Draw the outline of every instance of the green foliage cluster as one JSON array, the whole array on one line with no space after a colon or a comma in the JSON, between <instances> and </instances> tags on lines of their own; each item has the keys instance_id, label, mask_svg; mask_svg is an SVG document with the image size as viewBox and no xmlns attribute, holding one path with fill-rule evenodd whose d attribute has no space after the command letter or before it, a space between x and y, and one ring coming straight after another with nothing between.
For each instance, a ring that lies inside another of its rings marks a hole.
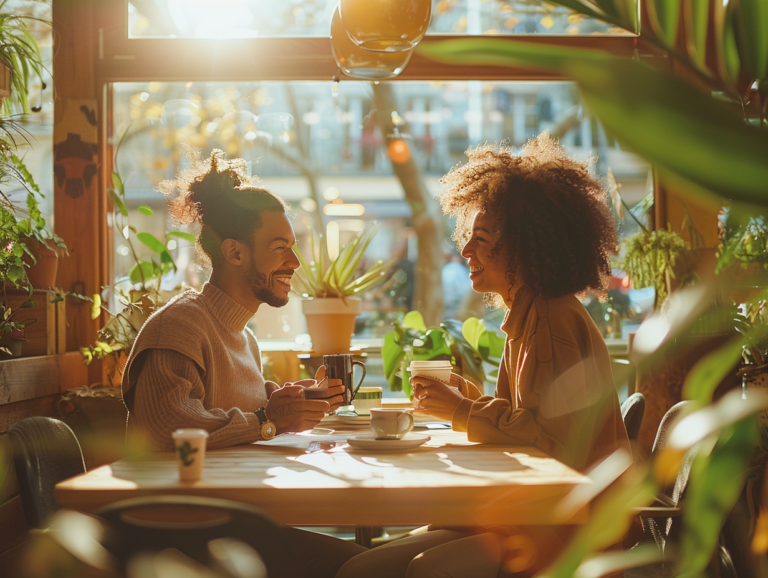
<instances>
[{"instance_id":1,"label":"green foliage cluster","mask_svg":"<svg viewBox=\"0 0 768 578\"><path fill-rule=\"evenodd\" d=\"M427 327L421 314L417 311L411 311L406 314L401 321L393 321L393 331L385 335L382 350L385 375L392 391L404 391L408 397L412 398L409 367L411 360L449 360L454 367L454 371L472 380L481 386L487 378L496 379L499 369L494 369L487 377L483 367L484 361L498 368L504 347L505 339L485 327L481 319L471 318L462 323L456 320L447 320L436 327Z\"/></svg>"},{"instance_id":2,"label":"green foliage cluster","mask_svg":"<svg viewBox=\"0 0 768 578\"><path fill-rule=\"evenodd\" d=\"M301 264L295 274L302 287L301 295L306 298L343 298L359 295L383 283L387 278L387 273L393 263L379 260L375 263L362 275L356 276L358 266L378 228L374 223L357 235L353 241L344 245L336 258L331 258L328 251L327 241L323 235L316 236L313 230L309 229L310 245L310 260L306 258L296 245L295 250Z\"/></svg>"},{"instance_id":3,"label":"green foliage cluster","mask_svg":"<svg viewBox=\"0 0 768 578\"><path fill-rule=\"evenodd\" d=\"M139 330L150 314L163 305L163 300L159 290L161 278L166 274L178 270L167 243L173 239L184 240L194 244L196 239L193 234L182 231L169 231L164 242L148 232L140 231L130 223L124 183L117 168L119 150L129 131L130 125L118 142L115 151L114 171L111 176L113 186L107 189L113 205L114 222L128 245L134 264L129 273L129 281L134 288L128 292L116 290L121 309L118 313L112 313L102 303L101 294L93 295L92 319L98 319L104 311L110 319L99 331L95 345L80 348L84 363L88 365L94 360L130 351ZM155 255L148 260L139 257L134 240L146 246ZM154 212L151 207L143 205L136 210L144 216L152 216Z\"/></svg>"},{"instance_id":4,"label":"green foliage cluster","mask_svg":"<svg viewBox=\"0 0 768 578\"><path fill-rule=\"evenodd\" d=\"M668 298L667 287L667 275L675 278L674 267L679 256L690 249L688 243L677 233L668 228L650 231L642 231L623 240L623 257L616 262L617 267L628 274L636 288L654 287L657 298L657 304L661 305Z\"/></svg>"},{"instance_id":5,"label":"green foliage cluster","mask_svg":"<svg viewBox=\"0 0 768 578\"><path fill-rule=\"evenodd\" d=\"M32 74L36 75L42 79L42 74L44 67L37 42L31 34L22 16L9 13L0 13L0 62L10 70L11 90L11 96L4 101L2 113L7 116L12 114L15 107L21 114L30 112L28 97L28 83ZM3 0L0 4L1 11L8 0Z\"/></svg>"}]
</instances>

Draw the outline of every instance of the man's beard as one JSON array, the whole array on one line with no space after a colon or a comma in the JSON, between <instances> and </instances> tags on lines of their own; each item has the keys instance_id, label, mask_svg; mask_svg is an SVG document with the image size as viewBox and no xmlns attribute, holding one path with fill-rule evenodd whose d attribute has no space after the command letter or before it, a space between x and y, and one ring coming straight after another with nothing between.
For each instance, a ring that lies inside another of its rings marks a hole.
<instances>
[{"instance_id":1,"label":"man's beard","mask_svg":"<svg viewBox=\"0 0 768 578\"><path fill-rule=\"evenodd\" d=\"M285 306L288 302L288 296L284 297L276 294L270 289L268 278L258 268L252 258L251 267L247 277L247 283L254 295L259 301L263 302L272 307L280 307Z\"/></svg>"}]
</instances>

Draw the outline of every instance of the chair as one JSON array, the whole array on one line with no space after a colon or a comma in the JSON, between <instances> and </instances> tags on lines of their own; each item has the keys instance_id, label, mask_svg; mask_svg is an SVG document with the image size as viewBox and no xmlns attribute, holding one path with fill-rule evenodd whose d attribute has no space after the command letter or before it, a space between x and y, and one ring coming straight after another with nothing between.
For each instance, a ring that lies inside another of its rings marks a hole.
<instances>
[{"instance_id":1,"label":"chair","mask_svg":"<svg viewBox=\"0 0 768 578\"><path fill-rule=\"evenodd\" d=\"M645 408L645 396L641 393L637 392L628 397L621 406L621 412L630 442L636 443L642 422Z\"/></svg>"},{"instance_id":2,"label":"chair","mask_svg":"<svg viewBox=\"0 0 768 578\"><path fill-rule=\"evenodd\" d=\"M102 508L96 513L104 522L106 529L103 544L117 559L121 572L125 573L129 559L142 552L156 552L174 548L195 561L207 566L212 564L209 542L225 538L234 538L252 547L263 560L269 578L291 578L302 575L296 563L297 555L292 544L284 530L256 508L231 501L190 496L157 496L124 500Z\"/></svg>"},{"instance_id":3,"label":"chair","mask_svg":"<svg viewBox=\"0 0 768 578\"><path fill-rule=\"evenodd\" d=\"M8 434L13 451L13 459L20 490L23 507L27 523L32 528L44 528L50 516L58 509L54 497L54 486L60 481L85 472L86 468L79 443L73 431L64 423L56 419L45 417L31 417L18 422L11 427Z\"/></svg>"},{"instance_id":4,"label":"chair","mask_svg":"<svg viewBox=\"0 0 768 578\"><path fill-rule=\"evenodd\" d=\"M682 513L681 502L684 496L688 481L691 467L699 449L697 444L686 452L679 471L674 481L660 492L652 506L638 510L643 533L638 545L653 543L663 552L668 542L675 542L680 530L679 520ZM663 450L667 443L672 424L682 415L694 407L694 402L682 401L670 408L661 420L651 453L653 459ZM625 571L625 578L670 577L672 569L662 564Z\"/></svg>"}]
</instances>

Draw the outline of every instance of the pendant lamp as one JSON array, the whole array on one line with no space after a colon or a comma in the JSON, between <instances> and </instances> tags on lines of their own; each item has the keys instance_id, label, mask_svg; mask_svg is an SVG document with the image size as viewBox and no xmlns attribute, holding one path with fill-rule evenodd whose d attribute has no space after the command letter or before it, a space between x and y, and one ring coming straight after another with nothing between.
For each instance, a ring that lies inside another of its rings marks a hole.
<instances>
[{"instance_id":1,"label":"pendant lamp","mask_svg":"<svg viewBox=\"0 0 768 578\"><path fill-rule=\"evenodd\" d=\"M333 13L330 29L330 36L332 52L337 64L344 74L350 77L371 80L385 79L395 77L401 73L409 61L412 54L411 50L390 53L366 51L350 40L341 20L338 5Z\"/></svg>"},{"instance_id":2,"label":"pendant lamp","mask_svg":"<svg viewBox=\"0 0 768 578\"><path fill-rule=\"evenodd\" d=\"M399 52L412 49L420 42L427 30L430 21L432 0L340 0L339 9L344 27L353 42L366 50L380 52Z\"/></svg>"}]
</instances>

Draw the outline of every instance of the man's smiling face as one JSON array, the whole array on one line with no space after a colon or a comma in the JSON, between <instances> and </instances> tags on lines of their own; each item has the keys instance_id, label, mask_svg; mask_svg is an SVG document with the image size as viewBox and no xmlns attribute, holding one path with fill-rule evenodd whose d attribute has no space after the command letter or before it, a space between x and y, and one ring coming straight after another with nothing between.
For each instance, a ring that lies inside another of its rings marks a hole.
<instances>
[{"instance_id":1,"label":"man's smiling face","mask_svg":"<svg viewBox=\"0 0 768 578\"><path fill-rule=\"evenodd\" d=\"M274 212L264 212L261 217L262 221L261 226L254 232L250 265L247 271L247 284L257 299L273 307L280 307L288 304L288 295L291 289L291 280L293 272L301 265L293 249L296 240L292 225L285 214Z\"/></svg>"}]
</instances>

